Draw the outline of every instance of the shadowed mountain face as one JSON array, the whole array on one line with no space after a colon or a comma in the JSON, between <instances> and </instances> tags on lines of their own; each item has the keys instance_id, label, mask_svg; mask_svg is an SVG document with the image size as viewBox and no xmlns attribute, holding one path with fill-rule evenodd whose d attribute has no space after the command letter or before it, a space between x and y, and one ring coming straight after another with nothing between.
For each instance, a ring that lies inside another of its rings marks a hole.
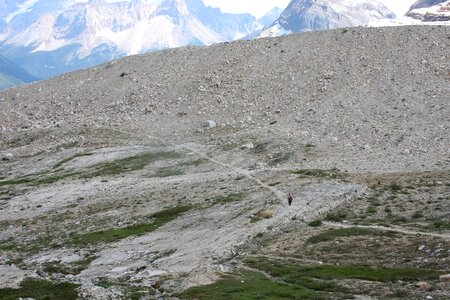
<instances>
[{"instance_id":1,"label":"shadowed mountain face","mask_svg":"<svg viewBox=\"0 0 450 300\"><path fill-rule=\"evenodd\" d=\"M12 87L20 84L33 82L39 79L33 76L32 76L22 69L4 57L4 56L0 55L0 89L4 89Z\"/></svg>"},{"instance_id":2,"label":"shadowed mountain face","mask_svg":"<svg viewBox=\"0 0 450 300\"><path fill-rule=\"evenodd\" d=\"M418 294L444 300L449 291L446 274L450 268L449 169L450 119L448 72L450 68L448 26L413 26L378 28L348 28L218 44L207 47L186 47L132 56L98 66L0 92L0 298L15 299L22 297L66 299L313 299L393 298L416 299ZM422 291L415 285L424 279L434 288ZM294 198L288 205L288 194Z\"/></svg>"}]
</instances>

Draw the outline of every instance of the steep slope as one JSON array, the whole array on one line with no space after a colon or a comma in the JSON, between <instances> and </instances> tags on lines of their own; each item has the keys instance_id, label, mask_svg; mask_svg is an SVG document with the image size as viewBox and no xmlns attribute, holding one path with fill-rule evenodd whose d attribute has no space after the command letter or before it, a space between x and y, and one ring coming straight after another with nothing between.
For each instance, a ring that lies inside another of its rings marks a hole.
<instances>
[{"instance_id":1,"label":"steep slope","mask_svg":"<svg viewBox=\"0 0 450 300\"><path fill-rule=\"evenodd\" d=\"M450 106L448 100L449 26L413 26L389 28L348 28L196 47L187 47L128 57L106 64L0 92L0 252L1 294L13 299L58 293L54 299L224 299L290 299L415 298L445 299L450 291L444 275L450 270L449 183ZM422 290L415 285L424 279L433 289ZM294 198L291 207L286 203L289 192Z\"/></svg>"},{"instance_id":2,"label":"steep slope","mask_svg":"<svg viewBox=\"0 0 450 300\"><path fill-rule=\"evenodd\" d=\"M1 118L6 132L20 128L47 128L57 124L68 128L84 125L91 127L126 123L130 119L136 122L150 122L156 130L169 131L177 128L192 131L207 117L230 126L264 124L282 116L281 126L301 122L304 131L314 135L314 144L324 139L331 142L333 136L340 137L343 147L356 133L359 146L383 147L386 142L393 142L402 135L408 136L408 147L414 147L413 141L421 138L422 130L432 130L426 134L436 135L445 129L446 120L440 119L444 114L435 115L428 109L439 111L446 102L448 93L447 75L448 53L447 27L409 27L400 29L391 28L369 29L347 29L288 37L280 40L261 40L240 42L203 48L190 47L164 51L142 56L135 56L93 69L73 73L22 89L12 90L3 95ZM444 128L428 126L409 132L399 133L382 136L384 132L394 130L388 126L412 114L422 122L443 124ZM408 103L409 99L415 103L405 105L410 111L406 114L398 113L398 107ZM332 117L335 112L339 115L350 113L357 115L340 120ZM422 101L424 96L437 104L432 107ZM373 121L361 121L365 114L374 116ZM433 43L429 35L436 36L440 43ZM370 132L360 135L361 125ZM20 102L26 102L28 107L21 109ZM347 128L344 136L339 127ZM284 114L274 114L279 108ZM15 102L9 102L14 96Z\"/></svg>"},{"instance_id":3,"label":"steep slope","mask_svg":"<svg viewBox=\"0 0 450 300\"><path fill-rule=\"evenodd\" d=\"M395 18L395 15L387 9L384 5L377 1L373 0L358 1L350 0L315 1L309 0L293 0L277 20L269 27L263 30L260 35L262 37L283 35L289 33L331 29L335 28L359 26L367 24L375 20L389 18Z\"/></svg>"}]
</instances>

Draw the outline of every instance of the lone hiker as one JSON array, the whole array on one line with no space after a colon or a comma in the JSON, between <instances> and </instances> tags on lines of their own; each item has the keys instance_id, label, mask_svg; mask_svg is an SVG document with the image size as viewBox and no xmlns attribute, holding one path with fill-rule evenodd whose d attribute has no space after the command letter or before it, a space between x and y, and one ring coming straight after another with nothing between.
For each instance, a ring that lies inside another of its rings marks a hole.
<instances>
[{"instance_id":1,"label":"lone hiker","mask_svg":"<svg viewBox=\"0 0 450 300\"><path fill-rule=\"evenodd\" d=\"M290 192L287 199L288 199L288 203L290 207L291 206L293 199L292 195L291 194Z\"/></svg>"}]
</instances>

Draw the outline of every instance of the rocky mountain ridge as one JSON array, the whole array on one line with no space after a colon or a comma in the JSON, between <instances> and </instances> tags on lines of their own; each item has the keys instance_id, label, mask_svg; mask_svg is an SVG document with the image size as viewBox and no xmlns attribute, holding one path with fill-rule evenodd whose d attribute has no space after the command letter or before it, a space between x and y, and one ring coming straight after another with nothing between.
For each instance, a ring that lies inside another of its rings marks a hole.
<instances>
[{"instance_id":1,"label":"rocky mountain ridge","mask_svg":"<svg viewBox=\"0 0 450 300\"><path fill-rule=\"evenodd\" d=\"M418 1L413 5L407 13L406 16L424 22L446 22L450 21L450 1L440 0L438 1Z\"/></svg>"},{"instance_id":2,"label":"rocky mountain ridge","mask_svg":"<svg viewBox=\"0 0 450 300\"><path fill-rule=\"evenodd\" d=\"M395 14L382 4L380 2L371 0L367 1L350 1L344 0L322 1L300 0L293 0L275 22L270 27L266 28L260 33L260 37L275 36L283 35L295 32L300 32L331 29L345 27L353 27L363 25L382 19L391 19L395 18Z\"/></svg>"},{"instance_id":3,"label":"rocky mountain ridge","mask_svg":"<svg viewBox=\"0 0 450 300\"><path fill-rule=\"evenodd\" d=\"M433 25L450 26L449 14L450 8L449 9L450 1L440 0L423 0L419 0L412 5L409 10L405 15L393 20L381 20L369 23L368 25L373 27L388 26L398 26L421 25Z\"/></svg>"},{"instance_id":4,"label":"rocky mountain ridge","mask_svg":"<svg viewBox=\"0 0 450 300\"><path fill-rule=\"evenodd\" d=\"M248 14L232 14L222 13L219 9L205 6L201 0L169 0L157 2L139 0L118 2L94 1L85 2L67 1L57 4L38 1L31 6L30 11L18 14L12 13L3 18L10 21L3 27L3 41L0 52L19 65L40 78L46 78L69 71L93 65L127 55L187 45L209 45L213 43L235 40L246 35L263 26L256 18Z\"/></svg>"}]
</instances>

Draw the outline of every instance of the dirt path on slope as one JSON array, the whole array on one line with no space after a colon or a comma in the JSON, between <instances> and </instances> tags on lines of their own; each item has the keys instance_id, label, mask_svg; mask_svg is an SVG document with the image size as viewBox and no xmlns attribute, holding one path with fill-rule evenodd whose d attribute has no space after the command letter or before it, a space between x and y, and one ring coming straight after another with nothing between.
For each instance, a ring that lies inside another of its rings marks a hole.
<instances>
[{"instance_id":1,"label":"dirt path on slope","mask_svg":"<svg viewBox=\"0 0 450 300\"><path fill-rule=\"evenodd\" d=\"M168 144L173 147L179 147L197 155L198 156L215 164L233 171L244 176L249 179L255 182L260 186L264 188L269 190L277 199L284 202L287 197L286 193L266 184L257 178L253 176L250 171L240 168L235 167L230 164L226 163L210 157L205 153L197 150L192 147L187 146L189 145L178 145L157 136L147 134L145 137L159 141L165 144ZM130 134L120 130L115 130L125 134ZM139 135L135 135L136 137L140 137Z\"/></svg>"}]
</instances>

